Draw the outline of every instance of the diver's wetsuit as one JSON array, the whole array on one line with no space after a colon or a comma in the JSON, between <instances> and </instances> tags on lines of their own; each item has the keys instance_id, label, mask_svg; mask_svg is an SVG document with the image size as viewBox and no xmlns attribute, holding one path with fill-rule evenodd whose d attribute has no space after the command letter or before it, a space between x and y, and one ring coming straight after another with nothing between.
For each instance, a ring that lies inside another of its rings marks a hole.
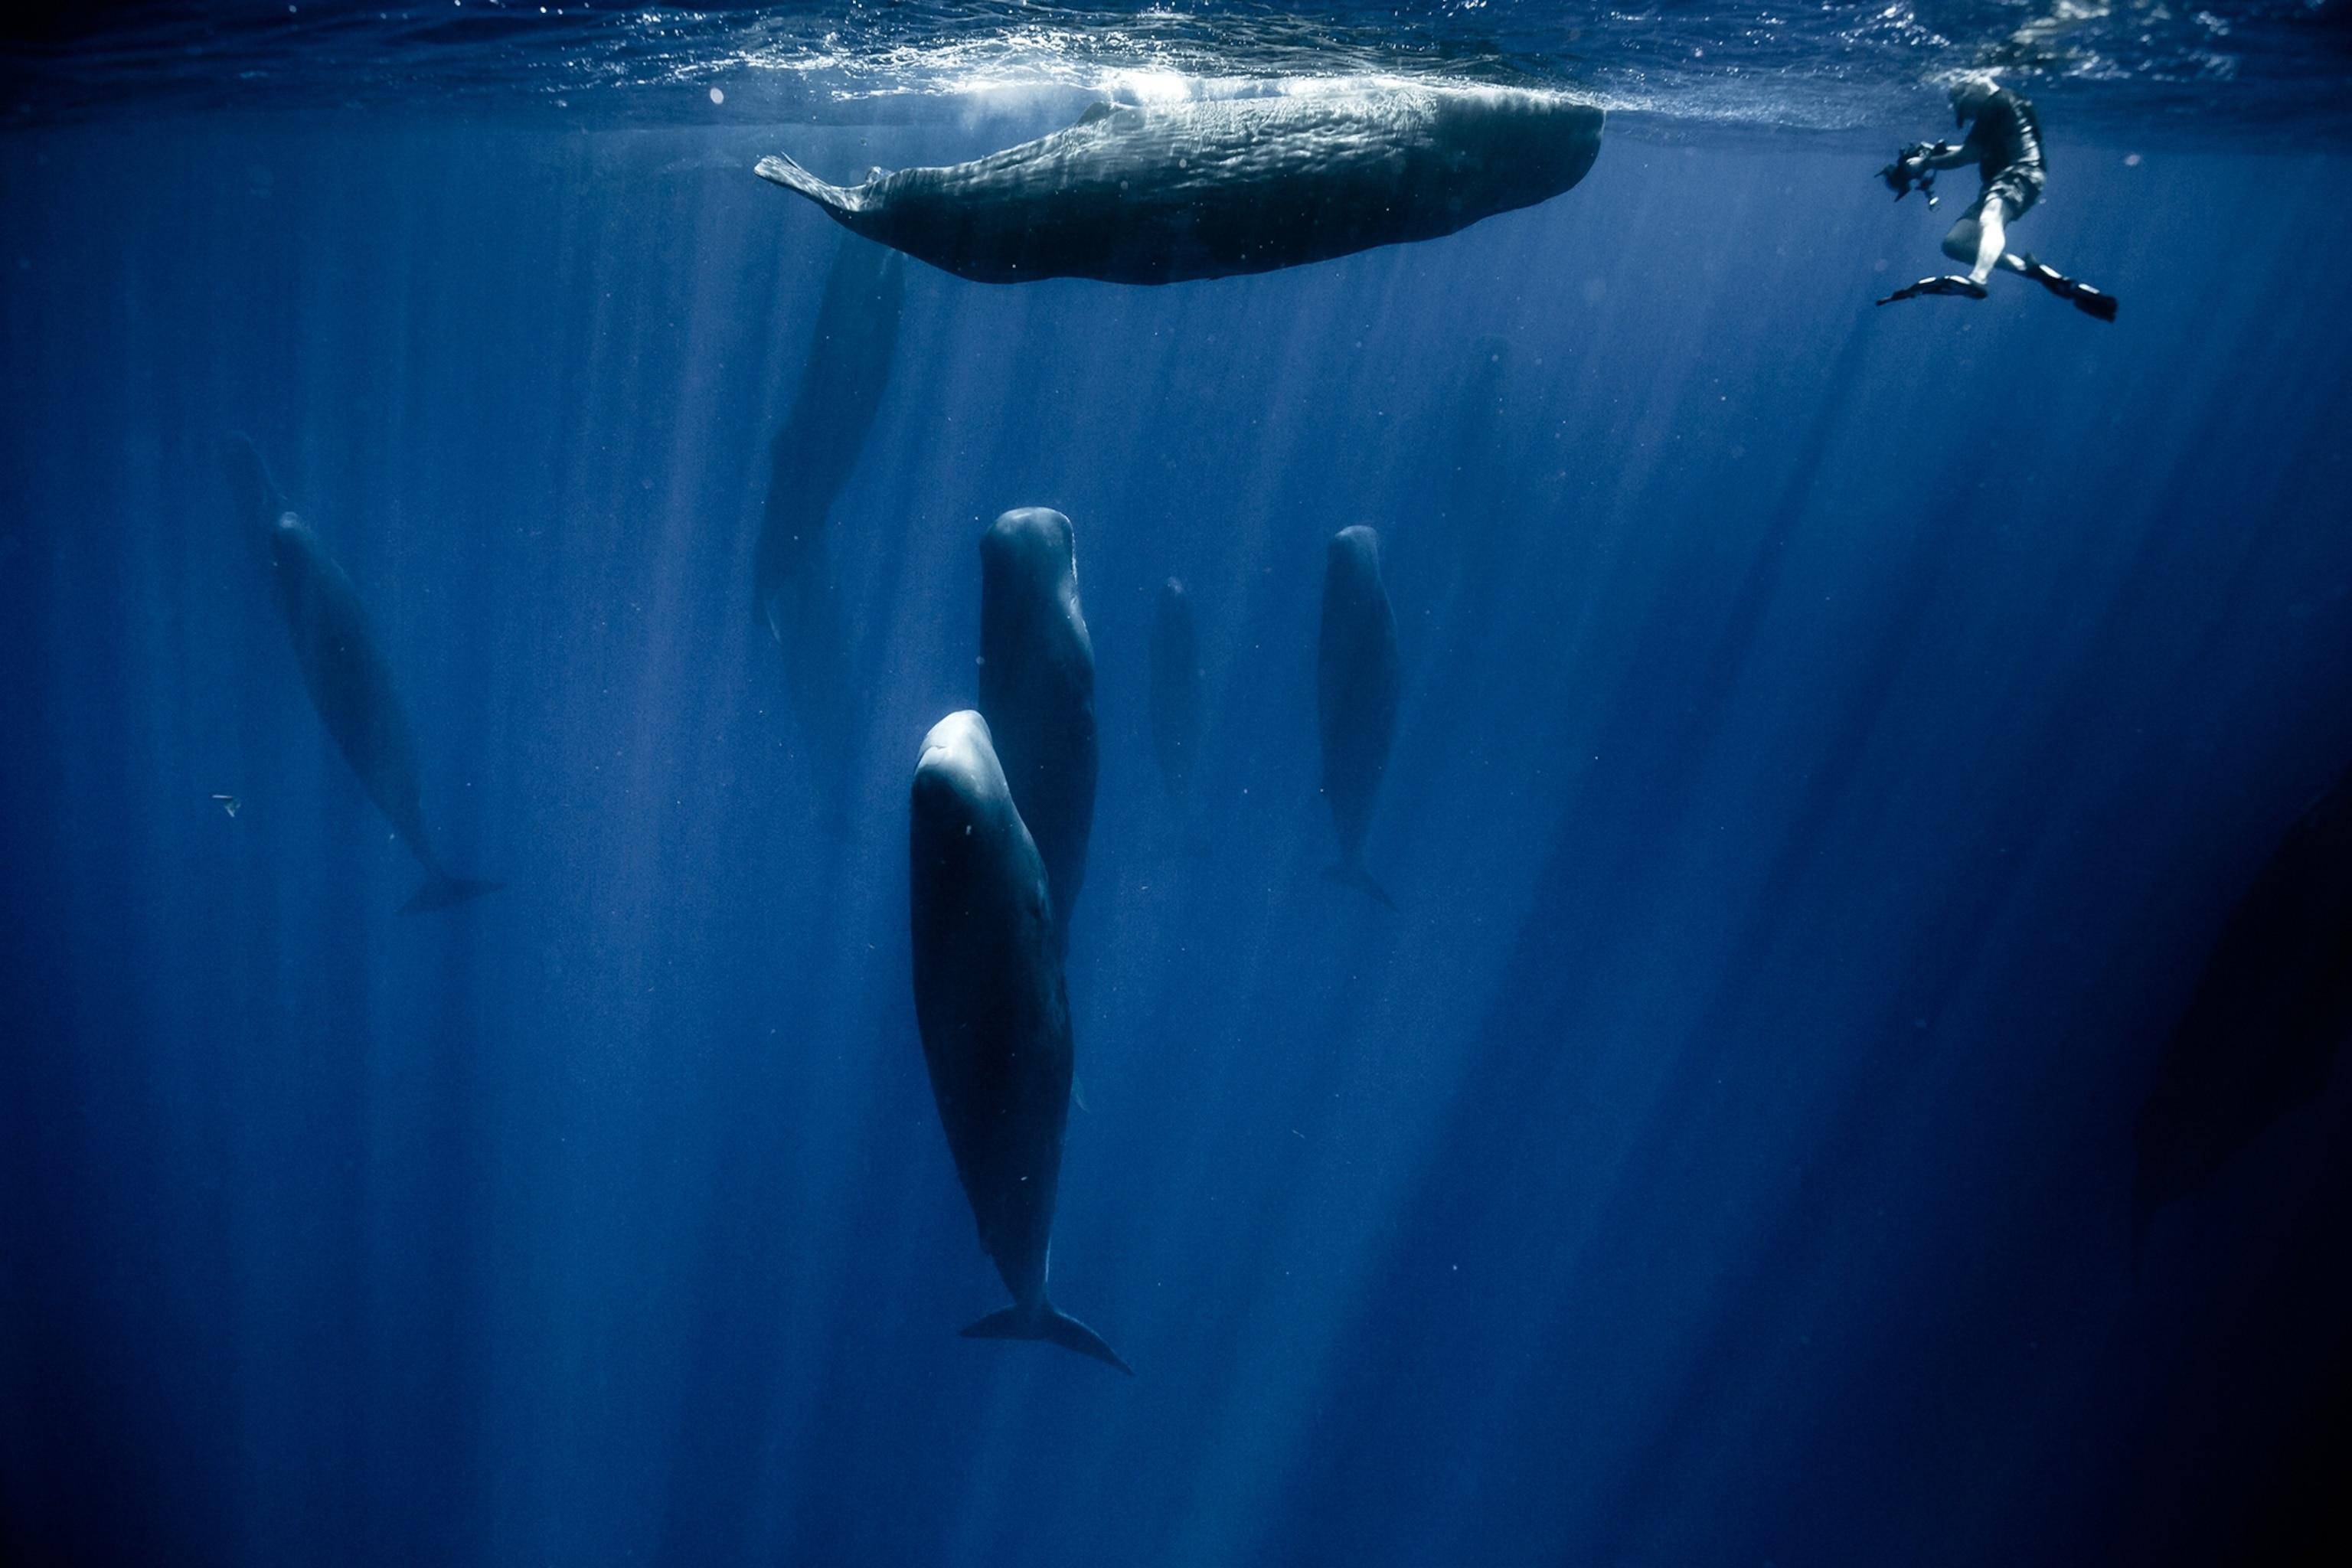
<instances>
[{"instance_id":1,"label":"diver's wetsuit","mask_svg":"<svg viewBox=\"0 0 2352 1568\"><path fill-rule=\"evenodd\" d=\"M1957 261L1973 264L1971 271L1923 279L1877 300L1882 305L1933 294L1985 300L1987 278L1998 268L2032 279L2087 314L2110 322L2116 317L2114 297L2061 273L2028 254L2017 255L2005 251L2009 225L2038 203L2046 181L2040 127L2032 103L2016 92L1978 79L1954 87L1950 94L1956 119L1971 126L1962 144L1914 144L1879 174L1899 197L1911 189L1927 187L1934 171L1977 163L1982 185L1976 199L1945 237L1943 250Z\"/></svg>"},{"instance_id":2,"label":"diver's wetsuit","mask_svg":"<svg viewBox=\"0 0 2352 1568\"><path fill-rule=\"evenodd\" d=\"M2046 182L2038 121L2031 101L2006 88L1995 90L1977 116L1961 150L1976 153L1983 189L1968 211L1973 216L1996 196L2002 200L2008 218L2014 219L2037 203Z\"/></svg>"}]
</instances>

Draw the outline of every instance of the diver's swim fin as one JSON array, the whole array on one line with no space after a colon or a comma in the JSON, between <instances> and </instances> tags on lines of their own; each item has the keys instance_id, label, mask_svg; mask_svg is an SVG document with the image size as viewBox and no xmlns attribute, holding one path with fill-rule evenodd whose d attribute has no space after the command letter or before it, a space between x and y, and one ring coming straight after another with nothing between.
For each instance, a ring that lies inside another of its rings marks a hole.
<instances>
[{"instance_id":1,"label":"diver's swim fin","mask_svg":"<svg viewBox=\"0 0 2352 1568\"><path fill-rule=\"evenodd\" d=\"M2024 262L2023 275L2041 284L2052 293L2073 303L2077 309L2099 320L2111 322L2116 319L2117 304L2115 297L2095 288L2066 277L2029 254L2019 258Z\"/></svg>"},{"instance_id":2,"label":"diver's swim fin","mask_svg":"<svg viewBox=\"0 0 2352 1568\"><path fill-rule=\"evenodd\" d=\"M1913 284L1898 289L1876 301L1878 306L1927 295L1958 296L1979 300L1987 299L1988 291L1985 286L1963 275L1952 274L1924 279Z\"/></svg>"},{"instance_id":3,"label":"diver's swim fin","mask_svg":"<svg viewBox=\"0 0 2352 1568\"><path fill-rule=\"evenodd\" d=\"M1048 1303L1042 1303L1034 1318L1017 1305L988 1315L961 1331L962 1337L1045 1341L1102 1362L1133 1377L1133 1371L1107 1342L1083 1323L1058 1311Z\"/></svg>"},{"instance_id":4,"label":"diver's swim fin","mask_svg":"<svg viewBox=\"0 0 2352 1568\"><path fill-rule=\"evenodd\" d=\"M2076 283L2071 300L2078 310L2104 321L2112 322L2116 319L2118 305L2115 297L2089 286Z\"/></svg>"}]
</instances>

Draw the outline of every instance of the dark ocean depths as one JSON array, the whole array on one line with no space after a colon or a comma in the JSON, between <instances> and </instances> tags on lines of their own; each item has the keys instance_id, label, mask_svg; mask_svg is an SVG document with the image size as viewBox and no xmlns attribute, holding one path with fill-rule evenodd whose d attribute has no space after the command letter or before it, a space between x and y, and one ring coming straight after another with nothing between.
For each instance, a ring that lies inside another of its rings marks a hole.
<instances>
[{"instance_id":1,"label":"dark ocean depths","mask_svg":"<svg viewBox=\"0 0 2352 1568\"><path fill-rule=\"evenodd\" d=\"M1578 15L1530 6L1094 13L1046 6L601 16L541 47L517 6L469 32L436 14L190 10L12 42L0 99L0 1555L22 1563L1885 1564L2272 1563L2336 1511L2352 1394L2352 1094L2341 1071L2152 1224L2133 1264L2134 1121L2227 911L2295 816L2352 763L2352 472L2345 7L2318 0L2195 14L2081 5L2027 49L2019 6ZM749 170L780 150L828 174L966 157L1066 123L1090 90L1192 92L1341 67L1586 83L1620 111L1580 187L1449 238L1262 277L1165 287L973 285L911 263L887 387L830 518L861 710L848 765L817 778L751 595L752 545L841 231ZM1053 1279L1138 1372L956 1331L1003 1303L940 1134L909 1000L907 789L926 726L974 699L980 531L1022 504L1070 515L1099 669L1101 793L1067 972L1079 1055ZM320 730L221 471L227 433L246 431L365 600L417 722L426 809L453 867L508 886L454 910L400 918L417 871ZM1993 59L2042 105L2053 178L2013 238L2123 300L2110 328L2011 278L1986 301L1870 302L1928 270L1973 174L1932 215L1870 178L1895 143L1948 127L1936 73ZM1326 538L1360 521L1382 532L1405 673L1400 736L1368 850L1396 912L1324 879L1313 661ZM1154 595L1175 574L1197 605L1206 719L1189 806L1162 788L1146 712Z\"/></svg>"}]
</instances>

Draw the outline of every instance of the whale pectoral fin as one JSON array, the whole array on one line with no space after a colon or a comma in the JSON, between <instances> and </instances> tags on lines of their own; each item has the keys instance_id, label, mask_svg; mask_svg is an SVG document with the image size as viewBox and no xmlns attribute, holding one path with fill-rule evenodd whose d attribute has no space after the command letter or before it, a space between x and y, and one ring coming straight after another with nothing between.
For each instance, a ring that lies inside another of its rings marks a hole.
<instances>
[{"instance_id":1,"label":"whale pectoral fin","mask_svg":"<svg viewBox=\"0 0 2352 1568\"><path fill-rule=\"evenodd\" d=\"M1085 1324L1044 1303L1034 1317L1016 1305L992 1313L961 1330L961 1337L1045 1341L1106 1363L1132 1377L1133 1371L1110 1346Z\"/></svg>"}]
</instances>

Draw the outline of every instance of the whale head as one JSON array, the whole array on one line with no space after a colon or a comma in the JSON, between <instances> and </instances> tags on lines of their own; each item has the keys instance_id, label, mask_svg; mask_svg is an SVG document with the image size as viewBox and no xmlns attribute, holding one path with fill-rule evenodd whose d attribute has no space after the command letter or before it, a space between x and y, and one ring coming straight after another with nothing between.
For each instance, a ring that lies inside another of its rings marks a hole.
<instances>
[{"instance_id":1,"label":"whale head","mask_svg":"<svg viewBox=\"0 0 2352 1568\"><path fill-rule=\"evenodd\" d=\"M238 433L225 438L221 449L239 531L265 562L282 567L306 558L316 552L315 537L274 483L254 441Z\"/></svg>"},{"instance_id":2,"label":"whale head","mask_svg":"<svg viewBox=\"0 0 2352 1568\"><path fill-rule=\"evenodd\" d=\"M913 810L917 836L968 836L993 804L1009 799L1009 792L987 722L979 712L966 709L942 718L926 734L918 761L913 789Z\"/></svg>"},{"instance_id":3,"label":"whale head","mask_svg":"<svg viewBox=\"0 0 2352 1568\"><path fill-rule=\"evenodd\" d=\"M1484 87L1450 89L1438 96L1436 110L1442 138L1464 161L1459 176L1493 187L1488 197L1516 205L1538 202L1576 185L1590 170L1598 154L1604 114L1599 107L1555 92L1520 88Z\"/></svg>"},{"instance_id":4,"label":"whale head","mask_svg":"<svg viewBox=\"0 0 2352 1568\"><path fill-rule=\"evenodd\" d=\"M1055 510L1035 507L1016 509L1002 514L983 535L981 543L984 647L1013 628L1037 624L1040 619L1073 626L1081 643L1086 641L1084 620L1079 605L1074 533L1070 519Z\"/></svg>"},{"instance_id":5,"label":"whale head","mask_svg":"<svg viewBox=\"0 0 2352 1568\"><path fill-rule=\"evenodd\" d=\"M977 711L961 710L939 721L925 737L911 791L910 864L919 922L967 922L978 911L1003 925L999 934L1009 940L1045 941L1052 923L1044 872L1032 839L1013 801L988 724Z\"/></svg>"},{"instance_id":6,"label":"whale head","mask_svg":"<svg viewBox=\"0 0 2352 1568\"><path fill-rule=\"evenodd\" d=\"M1329 575L1369 584L1377 584L1380 574L1380 549L1377 531L1360 523L1343 529L1332 536L1327 546L1327 571Z\"/></svg>"},{"instance_id":7,"label":"whale head","mask_svg":"<svg viewBox=\"0 0 2352 1568\"><path fill-rule=\"evenodd\" d=\"M1074 531L1067 516L1049 508L1031 507L1004 511L989 528L981 542L983 578L1014 573L1026 579L1053 582L1066 574L1076 574Z\"/></svg>"}]
</instances>

